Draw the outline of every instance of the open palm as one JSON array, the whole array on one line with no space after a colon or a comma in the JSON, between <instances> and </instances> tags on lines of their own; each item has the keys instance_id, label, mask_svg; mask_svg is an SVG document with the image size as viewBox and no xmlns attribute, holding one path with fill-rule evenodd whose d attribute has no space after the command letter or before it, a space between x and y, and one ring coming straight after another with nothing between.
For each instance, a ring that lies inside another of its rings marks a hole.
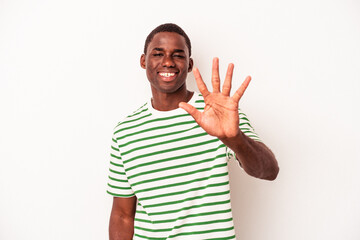
<instances>
[{"instance_id":1,"label":"open palm","mask_svg":"<svg viewBox=\"0 0 360 240\"><path fill-rule=\"evenodd\" d=\"M252 77L248 76L231 98L230 95L234 64L229 64L223 86L220 92L219 62L218 58L214 58L212 69L212 80L213 92L209 92L204 82L198 69L194 68L193 72L199 89L204 98L205 103L205 107L203 112L198 111L194 106L184 102L180 103L179 106L189 113L202 128L209 134L217 137L221 139L235 137L239 132L239 125L238 104Z\"/></svg>"}]
</instances>

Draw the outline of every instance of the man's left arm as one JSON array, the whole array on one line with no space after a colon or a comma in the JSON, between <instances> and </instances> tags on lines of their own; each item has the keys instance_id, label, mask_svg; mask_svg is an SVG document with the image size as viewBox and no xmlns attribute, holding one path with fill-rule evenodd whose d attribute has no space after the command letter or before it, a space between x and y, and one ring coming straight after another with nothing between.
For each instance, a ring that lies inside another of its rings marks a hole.
<instances>
[{"instance_id":1,"label":"man's left arm","mask_svg":"<svg viewBox=\"0 0 360 240\"><path fill-rule=\"evenodd\" d=\"M245 172L254 177L267 180L275 180L278 174L279 170L278 164L276 159L274 155L270 149L266 145L261 142L253 140L247 136L239 129L238 133L235 137L231 138L219 138L223 143L233 150L235 154L237 159Z\"/></svg>"},{"instance_id":2,"label":"man's left arm","mask_svg":"<svg viewBox=\"0 0 360 240\"><path fill-rule=\"evenodd\" d=\"M198 111L193 105L183 102L178 105L189 113L202 128L210 135L217 137L226 145L234 151L243 169L250 175L261 179L274 180L277 176L279 169L278 164L271 150L262 143L251 139L242 132L239 127L239 118L238 105L240 100L251 80L249 75L240 87L236 91L231 98L230 95L234 65L229 64L224 83L220 92L219 62L218 58L214 58L212 70L212 81L213 92L209 92L202 78L198 69L194 67L193 71L197 85L204 98L205 103L205 107L203 112Z\"/></svg>"}]
</instances>

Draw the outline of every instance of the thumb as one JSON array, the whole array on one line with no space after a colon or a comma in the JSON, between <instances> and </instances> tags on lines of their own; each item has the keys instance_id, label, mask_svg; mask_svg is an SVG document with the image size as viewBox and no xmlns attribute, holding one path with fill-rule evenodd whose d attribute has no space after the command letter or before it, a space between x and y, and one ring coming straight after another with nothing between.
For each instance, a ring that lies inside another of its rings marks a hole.
<instances>
[{"instance_id":1,"label":"thumb","mask_svg":"<svg viewBox=\"0 0 360 240\"><path fill-rule=\"evenodd\" d=\"M199 123L201 119L201 112L198 110L193 106L189 104L184 102L180 102L179 105L179 107L183 109L187 112L194 118L197 123Z\"/></svg>"}]
</instances>

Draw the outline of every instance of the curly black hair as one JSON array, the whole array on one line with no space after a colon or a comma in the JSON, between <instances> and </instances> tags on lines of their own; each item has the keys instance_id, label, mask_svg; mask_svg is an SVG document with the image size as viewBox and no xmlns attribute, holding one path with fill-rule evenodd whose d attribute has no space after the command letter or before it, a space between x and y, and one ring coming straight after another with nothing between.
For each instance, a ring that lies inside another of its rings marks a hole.
<instances>
[{"instance_id":1,"label":"curly black hair","mask_svg":"<svg viewBox=\"0 0 360 240\"><path fill-rule=\"evenodd\" d=\"M171 23L166 23L161 25L160 25L151 31L151 33L147 36L144 47L144 54L146 54L149 43L151 42L155 34L159 33L160 32L174 32L179 34L185 38L185 40L189 53L189 58L191 55L191 43L189 38L182 28L175 24Z\"/></svg>"}]
</instances>

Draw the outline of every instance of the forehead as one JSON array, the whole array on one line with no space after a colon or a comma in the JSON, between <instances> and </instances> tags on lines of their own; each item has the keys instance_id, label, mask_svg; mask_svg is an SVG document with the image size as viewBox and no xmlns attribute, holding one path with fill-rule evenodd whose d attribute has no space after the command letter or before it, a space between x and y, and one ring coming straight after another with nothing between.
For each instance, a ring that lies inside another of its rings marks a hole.
<instances>
[{"instance_id":1,"label":"forehead","mask_svg":"<svg viewBox=\"0 0 360 240\"><path fill-rule=\"evenodd\" d=\"M187 49L185 38L181 35L177 33L173 32L162 32L155 34L148 46L148 51L152 51L155 48L163 48L165 51L168 50L170 51L174 49L179 49L183 50L188 53L188 47Z\"/></svg>"}]
</instances>

